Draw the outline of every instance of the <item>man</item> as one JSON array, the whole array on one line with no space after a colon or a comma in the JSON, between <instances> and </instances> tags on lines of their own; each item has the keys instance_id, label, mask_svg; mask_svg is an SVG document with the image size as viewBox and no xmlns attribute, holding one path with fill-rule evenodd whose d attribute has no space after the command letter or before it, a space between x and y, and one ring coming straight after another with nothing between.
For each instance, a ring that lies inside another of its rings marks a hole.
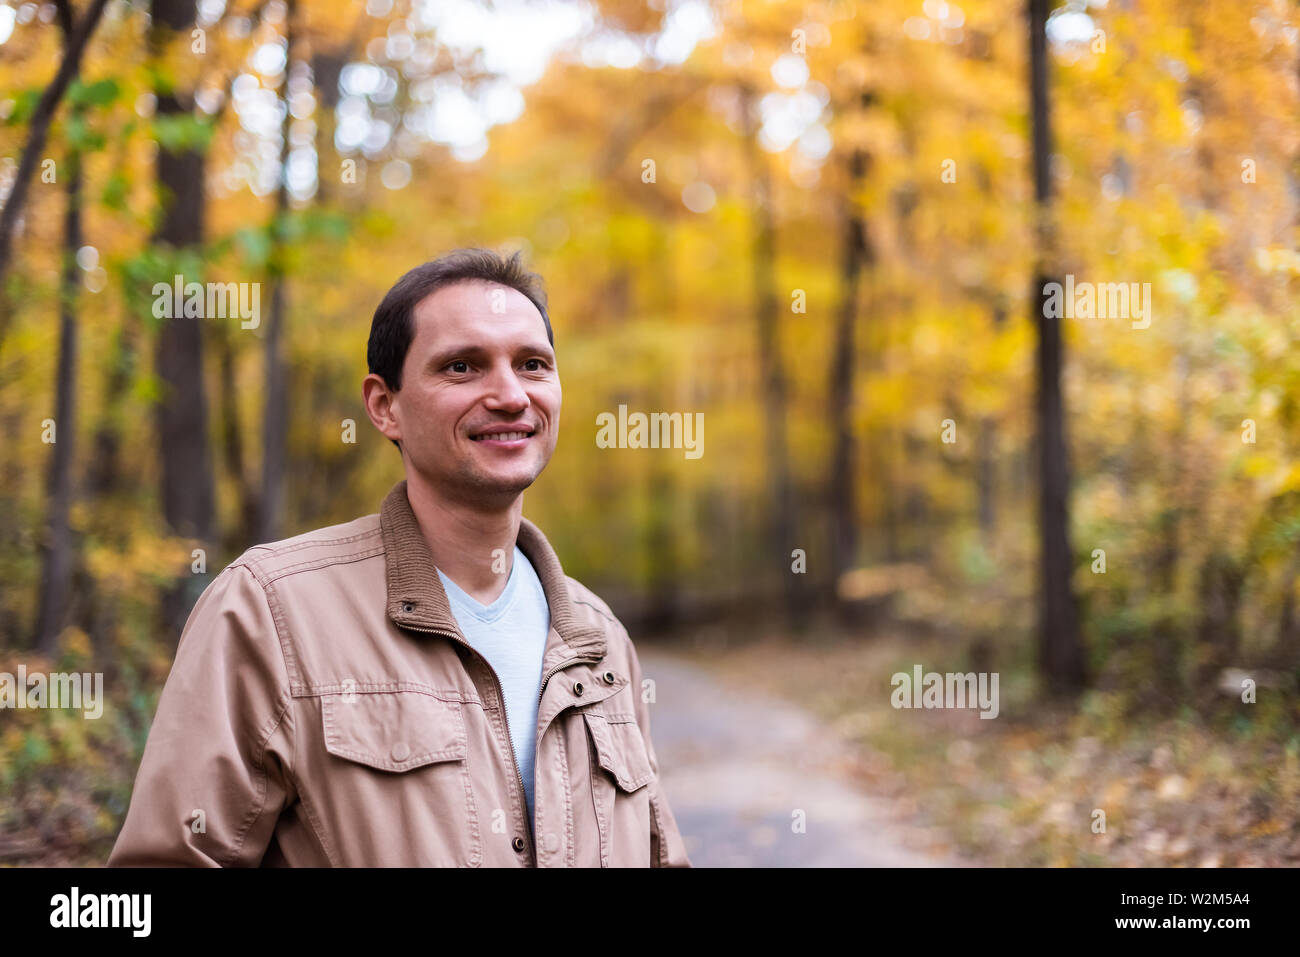
<instances>
[{"instance_id":1,"label":"man","mask_svg":"<svg viewBox=\"0 0 1300 957\"><path fill-rule=\"evenodd\" d=\"M400 451L406 477L390 491L379 513L246 551L208 586L188 619L147 743L129 810L108 864L231 866L691 866L660 781L637 654L624 627L598 597L565 574L544 535L522 516L522 495L550 461L556 441L562 394L544 296L538 277L486 250L460 250L410 271L389 291L373 316L363 394L369 419Z\"/></svg>"}]
</instances>

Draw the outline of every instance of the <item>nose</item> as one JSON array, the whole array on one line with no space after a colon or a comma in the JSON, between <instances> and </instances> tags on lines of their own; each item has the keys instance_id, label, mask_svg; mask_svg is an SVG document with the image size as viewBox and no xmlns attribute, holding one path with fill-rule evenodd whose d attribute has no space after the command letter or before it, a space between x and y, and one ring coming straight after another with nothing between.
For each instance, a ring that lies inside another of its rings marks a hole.
<instances>
[{"instance_id":1,"label":"nose","mask_svg":"<svg viewBox=\"0 0 1300 957\"><path fill-rule=\"evenodd\" d=\"M531 403L527 394L514 371L507 363L496 367L488 380L488 391L484 401L487 408L510 413L518 413L529 407Z\"/></svg>"}]
</instances>

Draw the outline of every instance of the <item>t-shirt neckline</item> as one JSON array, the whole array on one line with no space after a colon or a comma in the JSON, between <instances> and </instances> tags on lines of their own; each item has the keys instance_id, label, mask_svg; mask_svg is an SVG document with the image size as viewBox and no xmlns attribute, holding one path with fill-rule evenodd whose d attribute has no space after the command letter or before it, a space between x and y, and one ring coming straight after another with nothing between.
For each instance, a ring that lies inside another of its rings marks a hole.
<instances>
[{"instance_id":1,"label":"t-shirt neckline","mask_svg":"<svg viewBox=\"0 0 1300 957\"><path fill-rule=\"evenodd\" d=\"M511 571L505 587L500 595L490 605L484 605L465 591L438 568L437 571L448 597L472 614L480 621L491 622L500 618L511 606L517 591L516 585L519 574L521 560L528 561L517 544L514 551Z\"/></svg>"}]
</instances>

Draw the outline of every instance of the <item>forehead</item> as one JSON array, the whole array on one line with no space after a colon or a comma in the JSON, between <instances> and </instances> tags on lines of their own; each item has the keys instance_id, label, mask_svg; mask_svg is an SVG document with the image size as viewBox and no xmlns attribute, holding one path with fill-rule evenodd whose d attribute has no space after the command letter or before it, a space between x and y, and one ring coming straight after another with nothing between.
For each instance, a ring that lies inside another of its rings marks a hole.
<instances>
[{"instance_id":1,"label":"forehead","mask_svg":"<svg viewBox=\"0 0 1300 957\"><path fill-rule=\"evenodd\" d=\"M545 325L538 309L524 294L511 287L481 280L467 280L442 287L420 301L413 310L413 348L434 348L449 340L486 345L536 339L547 342Z\"/></svg>"}]
</instances>

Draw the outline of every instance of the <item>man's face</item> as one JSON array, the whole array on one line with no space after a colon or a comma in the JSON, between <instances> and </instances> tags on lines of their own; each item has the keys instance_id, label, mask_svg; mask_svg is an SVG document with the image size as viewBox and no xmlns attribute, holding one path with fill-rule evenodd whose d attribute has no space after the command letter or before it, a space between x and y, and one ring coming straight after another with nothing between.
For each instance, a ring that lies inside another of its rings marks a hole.
<instances>
[{"instance_id":1,"label":"man's face","mask_svg":"<svg viewBox=\"0 0 1300 957\"><path fill-rule=\"evenodd\" d=\"M400 441L410 466L440 493L466 502L506 505L534 482L550 459L556 445L562 389L541 313L523 293L499 284L472 279L443 287L421 301L413 311L414 337L403 365L401 389L393 395L391 408L401 430Z\"/></svg>"}]
</instances>

